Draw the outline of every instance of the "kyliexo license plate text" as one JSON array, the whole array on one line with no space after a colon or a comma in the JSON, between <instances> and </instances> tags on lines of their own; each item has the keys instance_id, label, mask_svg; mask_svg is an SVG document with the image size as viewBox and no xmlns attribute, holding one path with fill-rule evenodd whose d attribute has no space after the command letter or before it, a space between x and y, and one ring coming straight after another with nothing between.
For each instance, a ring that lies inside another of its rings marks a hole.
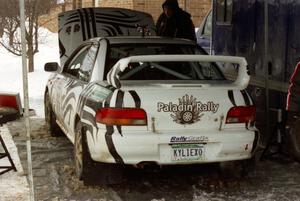
<instances>
[{"instance_id":1,"label":"kyliexo license plate text","mask_svg":"<svg viewBox=\"0 0 300 201\"><path fill-rule=\"evenodd\" d=\"M204 145L198 144L174 144L176 145L171 145L172 149L171 150L172 161L188 161L203 160L204 158Z\"/></svg>"}]
</instances>

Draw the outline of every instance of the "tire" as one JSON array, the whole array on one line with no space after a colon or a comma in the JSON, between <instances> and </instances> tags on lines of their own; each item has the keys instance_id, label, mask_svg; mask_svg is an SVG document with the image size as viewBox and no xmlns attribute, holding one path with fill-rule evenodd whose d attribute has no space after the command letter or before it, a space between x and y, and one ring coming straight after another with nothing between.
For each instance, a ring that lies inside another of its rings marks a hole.
<instances>
[{"instance_id":1,"label":"tire","mask_svg":"<svg viewBox=\"0 0 300 201\"><path fill-rule=\"evenodd\" d=\"M76 125L75 135L74 152L74 157L75 169L76 175L78 179L83 180L84 184L89 186L92 185L106 185L119 183L122 179L122 168L117 164L102 163L94 161L91 157L90 154L87 142L86 132L82 125L80 121Z\"/></svg>"},{"instance_id":2,"label":"tire","mask_svg":"<svg viewBox=\"0 0 300 201\"><path fill-rule=\"evenodd\" d=\"M45 106L45 118L47 130L49 131L51 136L54 137L62 136L63 134L63 132L56 122L56 117L53 111L48 92L46 92L45 97L44 108Z\"/></svg>"},{"instance_id":3,"label":"tire","mask_svg":"<svg viewBox=\"0 0 300 201\"><path fill-rule=\"evenodd\" d=\"M75 172L78 179L82 180L83 176L83 146L82 137L81 124L79 121L76 126L75 133L74 151L74 153Z\"/></svg>"},{"instance_id":4,"label":"tire","mask_svg":"<svg viewBox=\"0 0 300 201\"><path fill-rule=\"evenodd\" d=\"M291 126L290 131L287 133L288 137L288 142L290 146L290 151L292 156L296 161L300 162L300 119L297 119Z\"/></svg>"}]
</instances>

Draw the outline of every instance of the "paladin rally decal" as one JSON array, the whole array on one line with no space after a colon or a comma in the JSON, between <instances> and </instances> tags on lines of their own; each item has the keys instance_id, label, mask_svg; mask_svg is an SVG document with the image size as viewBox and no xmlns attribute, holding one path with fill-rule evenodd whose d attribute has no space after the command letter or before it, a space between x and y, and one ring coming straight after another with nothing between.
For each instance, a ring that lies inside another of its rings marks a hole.
<instances>
[{"instance_id":1,"label":"paladin rally decal","mask_svg":"<svg viewBox=\"0 0 300 201\"><path fill-rule=\"evenodd\" d=\"M215 113L217 112L219 108L219 104L215 104L213 101L209 101L205 103L199 101L191 95L192 96L186 95L181 98L179 98L179 103L177 104L172 102L166 103L158 102L157 105L157 111L160 112L171 112L172 114L170 115L176 123L181 124L192 124L196 122L200 121L201 117L204 115L203 112L211 112Z\"/></svg>"}]
</instances>

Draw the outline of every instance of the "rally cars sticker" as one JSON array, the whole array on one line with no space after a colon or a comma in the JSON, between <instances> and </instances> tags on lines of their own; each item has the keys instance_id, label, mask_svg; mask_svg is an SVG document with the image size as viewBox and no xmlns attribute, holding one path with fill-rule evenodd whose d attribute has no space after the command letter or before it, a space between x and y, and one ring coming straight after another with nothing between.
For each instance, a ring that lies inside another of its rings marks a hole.
<instances>
[{"instance_id":1,"label":"rally cars sticker","mask_svg":"<svg viewBox=\"0 0 300 201\"><path fill-rule=\"evenodd\" d=\"M181 98L179 98L179 104L171 102L167 103L159 102L157 104L157 111L160 112L169 112L173 113L170 115L173 119L173 121L179 124L192 124L197 122L200 121L201 117L204 115L203 112L211 112L215 113L217 112L219 108L219 104L215 104L213 101L209 101L205 103L202 102L193 97L193 95L190 96L186 94L186 95Z\"/></svg>"},{"instance_id":2,"label":"rally cars sticker","mask_svg":"<svg viewBox=\"0 0 300 201\"><path fill-rule=\"evenodd\" d=\"M173 136L172 138L171 136L170 143L207 143L209 140L210 139L206 136Z\"/></svg>"}]
</instances>

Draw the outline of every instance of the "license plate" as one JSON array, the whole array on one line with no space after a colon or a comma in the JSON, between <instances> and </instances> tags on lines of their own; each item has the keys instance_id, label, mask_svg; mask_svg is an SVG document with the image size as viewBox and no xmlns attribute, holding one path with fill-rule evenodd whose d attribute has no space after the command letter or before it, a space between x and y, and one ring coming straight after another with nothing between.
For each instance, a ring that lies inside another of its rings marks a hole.
<instances>
[{"instance_id":1,"label":"license plate","mask_svg":"<svg viewBox=\"0 0 300 201\"><path fill-rule=\"evenodd\" d=\"M205 155L204 150L205 152L204 145L200 144L174 144L172 145L171 146L171 157L172 161L189 161L204 160Z\"/></svg>"}]
</instances>

